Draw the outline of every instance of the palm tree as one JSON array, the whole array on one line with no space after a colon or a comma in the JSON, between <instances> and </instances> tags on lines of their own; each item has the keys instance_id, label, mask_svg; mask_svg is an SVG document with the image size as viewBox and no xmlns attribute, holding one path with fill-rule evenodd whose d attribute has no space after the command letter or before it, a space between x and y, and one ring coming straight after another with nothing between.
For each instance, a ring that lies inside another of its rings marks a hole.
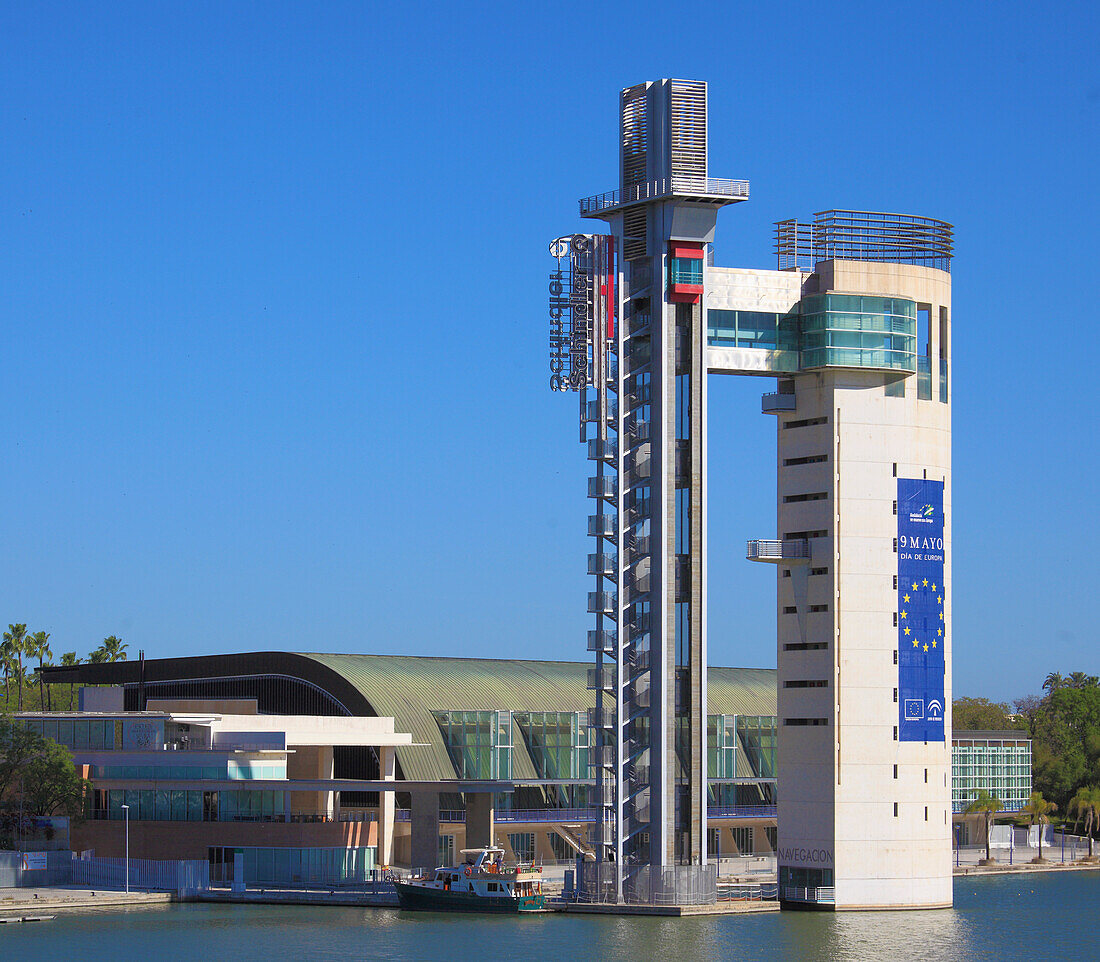
<instances>
[{"instance_id":1,"label":"palm tree","mask_svg":"<svg viewBox=\"0 0 1100 962\"><path fill-rule=\"evenodd\" d=\"M1092 860L1094 856L1093 849L1093 829L1095 825L1100 824L1100 789L1093 787L1082 787L1070 801L1067 810L1067 814L1076 814L1075 829L1083 817L1085 824L1085 829L1089 845L1088 859Z\"/></svg>"},{"instance_id":2,"label":"palm tree","mask_svg":"<svg viewBox=\"0 0 1100 962\"><path fill-rule=\"evenodd\" d=\"M0 663L4 676L4 691L5 707L9 696L9 677L13 675L16 662L14 647L10 637L9 633L4 633L4 637L2 642L0 642Z\"/></svg>"},{"instance_id":3,"label":"palm tree","mask_svg":"<svg viewBox=\"0 0 1100 962\"><path fill-rule=\"evenodd\" d=\"M976 799L969 804L964 811L965 814L983 815L985 820L986 836L986 864L993 861L990 850L991 831L996 813L1003 810L1004 806L1000 799L992 795L986 789L980 789Z\"/></svg>"},{"instance_id":4,"label":"palm tree","mask_svg":"<svg viewBox=\"0 0 1100 962\"><path fill-rule=\"evenodd\" d=\"M1020 811L1027 816L1029 827L1037 823L1040 829L1039 833L1038 856L1033 861L1042 863L1042 828L1051 813L1057 811L1057 804L1044 799L1041 792L1033 792L1028 801Z\"/></svg>"},{"instance_id":5,"label":"palm tree","mask_svg":"<svg viewBox=\"0 0 1100 962\"><path fill-rule=\"evenodd\" d=\"M74 667L80 664L81 660L77 655L75 651L63 653L61 659L61 665L67 667ZM74 690L74 684L70 682L70 689L69 710L73 710Z\"/></svg>"},{"instance_id":6,"label":"palm tree","mask_svg":"<svg viewBox=\"0 0 1100 962\"><path fill-rule=\"evenodd\" d=\"M47 691L44 681L44 676L41 671L44 666L46 658L52 660L52 652L49 646L50 633L43 631L38 631L28 637L26 644L26 652L29 657L37 657L39 664L38 684L40 695L40 710L45 711L46 707L45 701L47 696Z\"/></svg>"},{"instance_id":7,"label":"palm tree","mask_svg":"<svg viewBox=\"0 0 1100 962\"><path fill-rule=\"evenodd\" d=\"M1043 683L1042 688L1051 694L1057 689L1064 686L1066 682L1065 678L1058 672L1050 672Z\"/></svg>"},{"instance_id":8,"label":"palm tree","mask_svg":"<svg viewBox=\"0 0 1100 962\"><path fill-rule=\"evenodd\" d=\"M22 657L26 650L26 624L9 624L9 631L4 633L3 638L5 642L9 642L13 653L18 658L18 670L16 674L18 686L18 710L22 711L23 707L22 690L23 674Z\"/></svg>"},{"instance_id":9,"label":"palm tree","mask_svg":"<svg viewBox=\"0 0 1100 962\"><path fill-rule=\"evenodd\" d=\"M1084 671L1076 671L1071 673L1067 681L1067 686L1079 689L1088 686L1089 677Z\"/></svg>"},{"instance_id":10,"label":"palm tree","mask_svg":"<svg viewBox=\"0 0 1100 962\"><path fill-rule=\"evenodd\" d=\"M121 639L113 635L105 638L102 646L101 646L106 656L104 660L109 663L126 660L126 654L125 650L127 645L123 643Z\"/></svg>"}]
</instances>

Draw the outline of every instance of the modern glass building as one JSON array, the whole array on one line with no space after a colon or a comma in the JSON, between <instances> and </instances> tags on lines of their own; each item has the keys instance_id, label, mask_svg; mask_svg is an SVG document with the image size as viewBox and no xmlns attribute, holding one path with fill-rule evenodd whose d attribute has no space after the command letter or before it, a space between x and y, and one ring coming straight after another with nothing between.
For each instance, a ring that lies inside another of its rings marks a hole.
<instances>
[{"instance_id":1,"label":"modern glass building","mask_svg":"<svg viewBox=\"0 0 1100 962\"><path fill-rule=\"evenodd\" d=\"M983 790L1001 801L1006 812L1019 812L1028 801L1032 792L1032 767L1031 740L1024 731L954 731L952 735L952 811L957 814L964 812Z\"/></svg>"},{"instance_id":2,"label":"modern glass building","mask_svg":"<svg viewBox=\"0 0 1100 962\"><path fill-rule=\"evenodd\" d=\"M403 787L412 783L437 783L439 836L455 851L466 843L467 797L454 785L459 779L506 783L493 797L496 842L507 846L512 835L524 852L532 846L541 859L595 857L598 800L592 768L597 742L589 664L568 662L278 653L270 652L45 669L47 682L121 685L118 704L131 711L175 699L211 707L214 700L253 701L262 716L309 704L316 715L390 719L398 732L410 732L409 744L393 746L389 764L394 780L393 846L382 861L409 864L413 795ZM286 782L302 776L288 765L298 754L246 754L240 743L221 753L162 713L147 713L146 752L138 751L130 719L54 718L27 720L75 750L96 786L92 821L119 819L122 804L130 804L130 819L153 823L183 821L276 827L285 820L331 834L333 825L385 819L380 792L340 790L325 795L290 793ZM769 852L775 812L775 672L770 670L712 668L709 672L709 702L716 710L708 720L707 799L725 855ZM375 746L333 745L328 776L336 780L379 779L388 764ZM188 779L186 788L164 788L164 779ZM736 837L732 828L758 829ZM179 751L183 742L202 751ZM146 784L118 786L119 779ZM260 844L252 835L241 843Z\"/></svg>"}]
</instances>

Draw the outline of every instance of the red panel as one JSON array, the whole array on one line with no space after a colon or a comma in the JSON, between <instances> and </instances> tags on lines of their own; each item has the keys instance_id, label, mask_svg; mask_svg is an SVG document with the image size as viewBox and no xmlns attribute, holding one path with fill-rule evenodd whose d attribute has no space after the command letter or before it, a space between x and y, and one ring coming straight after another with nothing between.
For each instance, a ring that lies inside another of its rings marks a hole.
<instances>
[{"instance_id":1,"label":"red panel","mask_svg":"<svg viewBox=\"0 0 1100 962\"><path fill-rule=\"evenodd\" d=\"M704 254L702 244L675 241L670 243L671 256L680 258L697 259L702 259Z\"/></svg>"},{"instance_id":2,"label":"red panel","mask_svg":"<svg viewBox=\"0 0 1100 962\"><path fill-rule=\"evenodd\" d=\"M676 303L699 303L703 289L701 285L677 284L672 287L670 295L670 300Z\"/></svg>"}]
</instances>

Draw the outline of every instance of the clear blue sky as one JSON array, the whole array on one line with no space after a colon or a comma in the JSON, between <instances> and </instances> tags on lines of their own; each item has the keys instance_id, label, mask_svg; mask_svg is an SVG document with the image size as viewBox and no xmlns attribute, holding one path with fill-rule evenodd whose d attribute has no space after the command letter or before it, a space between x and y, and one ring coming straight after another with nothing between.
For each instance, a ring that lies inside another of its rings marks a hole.
<instances>
[{"instance_id":1,"label":"clear blue sky","mask_svg":"<svg viewBox=\"0 0 1100 962\"><path fill-rule=\"evenodd\" d=\"M711 174L752 180L752 200L720 215L716 255L721 265L773 267L771 222L832 207L924 213L957 225L954 283L954 640L956 693L1010 698L1038 689L1047 670L1100 672L1094 612L1097 592L1096 243L1100 20L1095 3L636 4L2 3L0 7L0 301L2 369L0 619L51 631L54 651L87 651L113 632L150 657L272 648L585 660L585 477L574 399L547 391L546 241L581 227L575 199L614 187L618 89L670 75L710 81ZM711 663L775 666L773 575L743 561L743 540L774 532L774 420L758 415L759 379L712 379Z\"/></svg>"}]
</instances>

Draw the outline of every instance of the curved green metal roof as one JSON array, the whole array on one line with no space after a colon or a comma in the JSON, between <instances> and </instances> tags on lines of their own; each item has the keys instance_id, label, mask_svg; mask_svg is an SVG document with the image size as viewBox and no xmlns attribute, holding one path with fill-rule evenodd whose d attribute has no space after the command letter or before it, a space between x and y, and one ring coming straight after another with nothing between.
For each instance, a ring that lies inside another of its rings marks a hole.
<instances>
[{"instance_id":1,"label":"curved green metal roof","mask_svg":"<svg viewBox=\"0 0 1100 962\"><path fill-rule=\"evenodd\" d=\"M408 732L427 747L398 748L398 760L406 780L454 778L456 774L432 711L582 711L594 704L594 693L585 688L591 663L379 655L301 653L301 657L310 659L330 669L356 688L379 716L393 716L397 731ZM709 672L708 711L712 714L776 715L776 670L767 669L711 668ZM513 737L513 779L536 778L537 774L520 737Z\"/></svg>"}]
</instances>

